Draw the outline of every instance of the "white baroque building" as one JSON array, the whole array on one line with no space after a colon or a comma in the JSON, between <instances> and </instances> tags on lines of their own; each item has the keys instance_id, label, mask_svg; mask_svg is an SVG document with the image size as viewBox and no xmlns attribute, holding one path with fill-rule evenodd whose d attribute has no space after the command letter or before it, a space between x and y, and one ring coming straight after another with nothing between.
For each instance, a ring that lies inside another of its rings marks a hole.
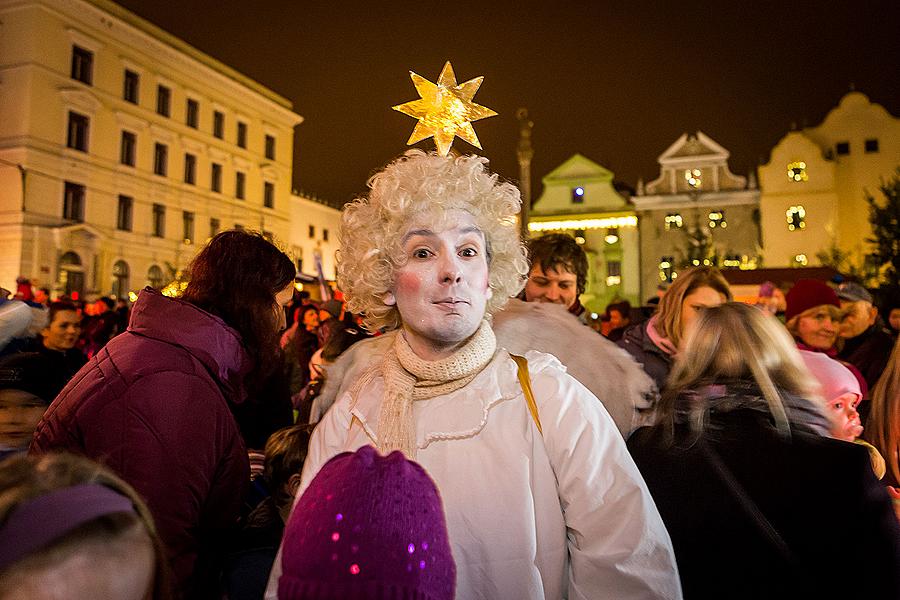
<instances>
[{"instance_id":1,"label":"white baroque building","mask_svg":"<svg viewBox=\"0 0 900 600\"><path fill-rule=\"evenodd\" d=\"M289 101L108 0L0 0L0 285L10 288L19 274L60 293L125 295L146 285L160 285L185 266L201 245L217 231L238 227L258 230L287 247L291 233L293 128L302 121Z\"/></svg>"},{"instance_id":2,"label":"white baroque building","mask_svg":"<svg viewBox=\"0 0 900 600\"><path fill-rule=\"evenodd\" d=\"M768 163L759 167L761 217L766 265L774 267L821 265L817 254L837 248L858 263L871 250L866 239L872 235L866 193L881 199L879 187L882 180L890 179L900 164L900 120L862 93L854 91L846 94L819 125L787 133L773 149Z\"/></svg>"},{"instance_id":3,"label":"white baroque building","mask_svg":"<svg viewBox=\"0 0 900 600\"><path fill-rule=\"evenodd\" d=\"M313 196L302 194L291 194L290 207L289 253L294 257L298 272L317 277L316 257L321 260L323 274L326 280L332 281L336 279L335 255L339 247L339 232L341 221L341 212Z\"/></svg>"}]
</instances>

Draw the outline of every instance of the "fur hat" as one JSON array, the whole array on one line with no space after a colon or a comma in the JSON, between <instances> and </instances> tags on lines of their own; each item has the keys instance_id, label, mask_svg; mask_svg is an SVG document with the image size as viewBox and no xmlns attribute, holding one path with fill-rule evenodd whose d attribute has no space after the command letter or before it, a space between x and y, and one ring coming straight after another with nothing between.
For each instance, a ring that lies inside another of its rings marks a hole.
<instances>
[{"instance_id":1,"label":"fur hat","mask_svg":"<svg viewBox=\"0 0 900 600\"><path fill-rule=\"evenodd\" d=\"M840 309L840 301L834 289L821 281L813 279L799 279L785 296L786 304L785 319L788 321L794 317L812 308L823 305L832 305Z\"/></svg>"},{"instance_id":2,"label":"fur hat","mask_svg":"<svg viewBox=\"0 0 900 600\"><path fill-rule=\"evenodd\" d=\"M283 600L379 600L383 599L450 600L454 597L456 570L449 543L442 503L435 485L423 468L397 452L382 456L370 445L355 452L340 453L324 466L295 505L284 534L281 578L278 583L278 597Z\"/></svg>"}]
</instances>

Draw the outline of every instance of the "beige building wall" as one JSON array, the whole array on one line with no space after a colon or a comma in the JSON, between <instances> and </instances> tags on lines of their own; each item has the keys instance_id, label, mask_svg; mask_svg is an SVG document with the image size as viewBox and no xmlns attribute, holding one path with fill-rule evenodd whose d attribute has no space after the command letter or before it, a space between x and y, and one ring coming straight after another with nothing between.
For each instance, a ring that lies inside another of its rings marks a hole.
<instances>
[{"instance_id":1,"label":"beige building wall","mask_svg":"<svg viewBox=\"0 0 900 600\"><path fill-rule=\"evenodd\" d=\"M238 226L258 230L285 244L289 234L293 130L302 120L289 101L107 0L37 0L29 3L0 0L0 115L0 285L8 287L21 274L62 293L72 278L83 278L82 294L99 294L138 289L151 282L151 271L161 270L165 279L188 262L216 228L223 230ZM87 142L83 150L68 147L70 112L87 118ZM66 182L84 187L83 216L63 213ZM85 83L73 76L73 55L78 47L90 54L90 81ZM134 166L123 164L121 155L123 131L136 138ZM154 174L154 150L157 143L167 146L166 175ZM137 102L124 99L126 69L138 75ZM119 222L119 196L132 197L131 226ZM158 88L161 84L170 91L169 116L157 113ZM154 204L164 207L164 231L154 232ZM186 182L186 154L195 156L194 183ZM196 127L187 124L188 100L197 103ZM212 189L212 164L221 165L220 191ZM222 137L213 134L214 110L223 114ZM237 199L237 172L245 174L245 198ZM246 125L246 148L238 146L238 122ZM264 206L265 184L273 185L272 208ZM274 154L266 151L266 135L274 139ZM185 224L185 213L193 216L193 232ZM70 263L73 252L80 264Z\"/></svg>"},{"instance_id":2,"label":"beige building wall","mask_svg":"<svg viewBox=\"0 0 900 600\"><path fill-rule=\"evenodd\" d=\"M859 261L868 250L867 238L872 234L868 220L869 208L865 200L866 191L878 198L881 178L889 179L900 164L900 119L891 115L881 106L872 102L862 93L852 92L845 95L819 126L788 133L773 149L769 162L759 168L765 264L770 267L796 266L799 254L805 256L809 265L818 265L817 253L836 245ZM793 206L802 206L805 212L803 227L790 230L786 214ZM788 168L795 169L789 177Z\"/></svg>"},{"instance_id":3,"label":"beige building wall","mask_svg":"<svg viewBox=\"0 0 900 600\"><path fill-rule=\"evenodd\" d=\"M317 253L321 258L325 279L333 281L336 279L336 269L335 258L339 245L339 233L341 221L341 211L325 204L316 198L292 195L290 201L290 230L288 238L290 251L297 262L298 270L308 275L317 275L315 257Z\"/></svg>"}]
</instances>

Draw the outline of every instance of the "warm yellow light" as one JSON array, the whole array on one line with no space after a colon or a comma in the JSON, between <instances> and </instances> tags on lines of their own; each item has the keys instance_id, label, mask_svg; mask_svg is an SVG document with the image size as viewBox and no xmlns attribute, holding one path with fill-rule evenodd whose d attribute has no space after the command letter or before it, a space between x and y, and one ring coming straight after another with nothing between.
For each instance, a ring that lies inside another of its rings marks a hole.
<instances>
[{"instance_id":1,"label":"warm yellow light","mask_svg":"<svg viewBox=\"0 0 900 600\"><path fill-rule=\"evenodd\" d=\"M808 176L806 170L806 163L803 161L795 161L787 164L787 175L789 179L794 182L803 182L808 180Z\"/></svg>"},{"instance_id":2,"label":"warm yellow light","mask_svg":"<svg viewBox=\"0 0 900 600\"><path fill-rule=\"evenodd\" d=\"M134 303L138 299L138 295L134 291L130 291L128 295L130 302Z\"/></svg>"},{"instance_id":3,"label":"warm yellow light","mask_svg":"<svg viewBox=\"0 0 900 600\"><path fill-rule=\"evenodd\" d=\"M604 228L637 227L637 216L626 216L624 217L612 217L596 219L568 220L533 222L529 222L528 227L530 232L537 232L561 230L598 229Z\"/></svg>"},{"instance_id":4,"label":"warm yellow light","mask_svg":"<svg viewBox=\"0 0 900 600\"><path fill-rule=\"evenodd\" d=\"M604 237L606 244L615 244L619 239L618 235L613 234L609 234Z\"/></svg>"},{"instance_id":5,"label":"warm yellow light","mask_svg":"<svg viewBox=\"0 0 900 600\"><path fill-rule=\"evenodd\" d=\"M294 286L295 290L299 292L302 292L304 288L304 284L302 282L296 281L295 280Z\"/></svg>"},{"instance_id":6,"label":"warm yellow light","mask_svg":"<svg viewBox=\"0 0 900 600\"><path fill-rule=\"evenodd\" d=\"M621 277L616 275L611 275L606 278L606 285L609 286L619 285L621 282Z\"/></svg>"},{"instance_id":7,"label":"warm yellow light","mask_svg":"<svg viewBox=\"0 0 900 600\"><path fill-rule=\"evenodd\" d=\"M582 245L586 243L586 239L584 237L580 236L576 236L575 239L576 243L580 245Z\"/></svg>"},{"instance_id":8,"label":"warm yellow light","mask_svg":"<svg viewBox=\"0 0 900 600\"><path fill-rule=\"evenodd\" d=\"M800 253L802 254L797 254L794 258L795 263L799 265L804 266L808 265L808 257L804 254Z\"/></svg>"}]
</instances>

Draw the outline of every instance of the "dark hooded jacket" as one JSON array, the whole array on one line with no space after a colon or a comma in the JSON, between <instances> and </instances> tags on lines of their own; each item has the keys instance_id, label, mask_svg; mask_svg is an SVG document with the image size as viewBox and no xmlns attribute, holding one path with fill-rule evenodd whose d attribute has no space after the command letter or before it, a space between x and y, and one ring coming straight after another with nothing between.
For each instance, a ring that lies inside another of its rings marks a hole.
<instances>
[{"instance_id":1,"label":"dark hooded jacket","mask_svg":"<svg viewBox=\"0 0 900 600\"><path fill-rule=\"evenodd\" d=\"M644 370L655 382L658 390L662 391L666 380L673 364L673 358L654 343L647 332L650 321L645 321L626 328L622 336L616 343L632 355L635 360L640 363Z\"/></svg>"},{"instance_id":2,"label":"dark hooded jacket","mask_svg":"<svg viewBox=\"0 0 900 600\"><path fill-rule=\"evenodd\" d=\"M128 331L112 340L77 373L47 410L33 437L30 452L74 451L106 464L135 488L148 503L167 549L181 595L192 598L215 597L220 552L226 532L235 526L249 477L248 454L229 406L244 402L243 380L251 365L238 333L217 317L181 300L168 298L149 288L142 291L133 309Z\"/></svg>"}]
</instances>

